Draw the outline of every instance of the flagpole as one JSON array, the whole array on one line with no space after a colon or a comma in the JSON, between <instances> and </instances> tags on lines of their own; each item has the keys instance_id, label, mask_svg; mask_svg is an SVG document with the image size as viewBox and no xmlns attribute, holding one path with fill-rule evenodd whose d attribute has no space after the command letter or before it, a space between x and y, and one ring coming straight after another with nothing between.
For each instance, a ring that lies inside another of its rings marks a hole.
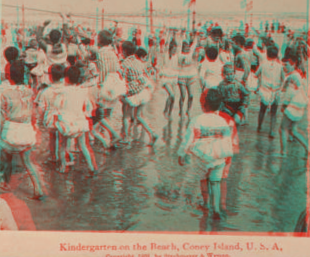
<instances>
[{"instance_id":1,"label":"flagpole","mask_svg":"<svg viewBox=\"0 0 310 257\"><path fill-rule=\"evenodd\" d=\"M102 18L101 26L101 30L105 29L104 28L104 8L102 8L102 15L101 20Z\"/></svg>"},{"instance_id":2,"label":"flagpole","mask_svg":"<svg viewBox=\"0 0 310 257\"><path fill-rule=\"evenodd\" d=\"M187 25L187 29L189 32L190 28L190 4L188 8L188 12Z\"/></svg>"},{"instance_id":3,"label":"flagpole","mask_svg":"<svg viewBox=\"0 0 310 257\"><path fill-rule=\"evenodd\" d=\"M146 30L148 34L150 32L149 23L148 10L149 12L148 5L148 0L146 0L146 16L145 14L146 18Z\"/></svg>"},{"instance_id":4,"label":"flagpole","mask_svg":"<svg viewBox=\"0 0 310 257\"><path fill-rule=\"evenodd\" d=\"M24 45L26 41L25 28L25 17L24 10L25 12L24 5L23 3L22 8L22 40L23 38L22 45L22 50L24 50L25 45Z\"/></svg>"},{"instance_id":5,"label":"flagpole","mask_svg":"<svg viewBox=\"0 0 310 257\"><path fill-rule=\"evenodd\" d=\"M247 18L247 0L245 0L245 7L246 5L245 10L245 19L244 26L245 26Z\"/></svg>"},{"instance_id":6,"label":"flagpole","mask_svg":"<svg viewBox=\"0 0 310 257\"><path fill-rule=\"evenodd\" d=\"M99 9L97 6L96 11L96 28L97 34L99 31L98 30L99 16Z\"/></svg>"},{"instance_id":7,"label":"flagpole","mask_svg":"<svg viewBox=\"0 0 310 257\"><path fill-rule=\"evenodd\" d=\"M153 34L154 33L153 28L153 7L152 0L150 2L150 26L151 34Z\"/></svg>"},{"instance_id":8,"label":"flagpole","mask_svg":"<svg viewBox=\"0 0 310 257\"><path fill-rule=\"evenodd\" d=\"M191 2L193 3L193 16L192 27L193 33L195 30L195 26L196 22L195 18L196 20L196 1Z\"/></svg>"}]
</instances>

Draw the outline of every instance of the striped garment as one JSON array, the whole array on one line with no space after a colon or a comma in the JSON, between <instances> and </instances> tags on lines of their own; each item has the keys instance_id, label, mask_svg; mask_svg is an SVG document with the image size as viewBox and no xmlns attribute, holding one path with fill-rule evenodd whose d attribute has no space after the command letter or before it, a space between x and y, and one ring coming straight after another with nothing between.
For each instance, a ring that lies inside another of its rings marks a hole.
<instances>
[{"instance_id":1,"label":"striped garment","mask_svg":"<svg viewBox=\"0 0 310 257\"><path fill-rule=\"evenodd\" d=\"M108 73L112 73L117 72L120 70L120 63L118 58L112 46L108 45L110 46L105 46L99 49L97 56L98 64L99 76L99 80L102 84L108 74Z\"/></svg>"},{"instance_id":2,"label":"striped garment","mask_svg":"<svg viewBox=\"0 0 310 257\"><path fill-rule=\"evenodd\" d=\"M196 156L205 163L208 164L209 168L225 163L225 158L233 156L234 152L234 149L238 147L238 143L236 135L235 125L233 121L227 117L227 115L220 114L217 110L216 112L204 113L192 119L187 129L185 139L182 143L178 151L178 156L184 156L190 152Z\"/></svg>"},{"instance_id":3,"label":"striped garment","mask_svg":"<svg viewBox=\"0 0 310 257\"><path fill-rule=\"evenodd\" d=\"M127 96L131 96L139 93L145 88L147 80L147 72L145 63L142 62L136 59L136 57L132 55L132 56L127 57L122 64L122 75L123 77L126 81L128 88L128 92Z\"/></svg>"}]
</instances>

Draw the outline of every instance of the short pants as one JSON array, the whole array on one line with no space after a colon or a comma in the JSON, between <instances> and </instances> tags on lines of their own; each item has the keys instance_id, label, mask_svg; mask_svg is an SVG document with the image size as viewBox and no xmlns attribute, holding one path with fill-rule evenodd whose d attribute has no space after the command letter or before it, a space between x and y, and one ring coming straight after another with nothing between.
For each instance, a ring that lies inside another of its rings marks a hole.
<instances>
[{"instance_id":1,"label":"short pants","mask_svg":"<svg viewBox=\"0 0 310 257\"><path fill-rule=\"evenodd\" d=\"M178 85L181 86L185 86L192 85L196 83L197 78L196 76L193 76L189 77L179 77L178 80Z\"/></svg>"},{"instance_id":2,"label":"short pants","mask_svg":"<svg viewBox=\"0 0 310 257\"><path fill-rule=\"evenodd\" d=\"M207 167L210 166L203 163L200 164L200 167L205 174L206 174L205 178L209 179L210 182L219 182L222 180L223 176L224 169L226 165L225 159L222 159L224 160L218 162L217 165L216 165L212 167Z\"/></svg>"}]
</instances>

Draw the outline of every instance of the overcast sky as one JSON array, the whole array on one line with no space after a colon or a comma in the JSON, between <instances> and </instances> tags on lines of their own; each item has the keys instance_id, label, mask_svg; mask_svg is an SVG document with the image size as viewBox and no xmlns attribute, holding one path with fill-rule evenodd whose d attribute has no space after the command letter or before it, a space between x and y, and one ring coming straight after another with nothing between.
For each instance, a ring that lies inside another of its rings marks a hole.
<instances>
[{"instance_id":1,"label":"overcast sky","mask_svg":"<svg viewBox=\"0 0 310 257\"><path fill-rule=\"evenodd\" d=\"M70 11L78 13L87 12L95 12L97 5L100 9L104 8L107 13L112 13L119 12L123 13L132 12L136 12L145 8L146 0L104 0L100 2L97 0L2 0L2 4L10 4L12 5L24 3L25 6L38 8L41 9L47 9L55 11ZM306 12L307 8L307 0L253 0L254 4L253 11L258 12ZM197 11L210 12L216 12L241 11L240 4L240 0L196 0L197 4ZM184 0L153 0L153 5L154 9L166 10L174 12L178 12L186 10L186 6L183 6ZM4 12L7 8L2 7Z\"/></svg>"}]
</instances>

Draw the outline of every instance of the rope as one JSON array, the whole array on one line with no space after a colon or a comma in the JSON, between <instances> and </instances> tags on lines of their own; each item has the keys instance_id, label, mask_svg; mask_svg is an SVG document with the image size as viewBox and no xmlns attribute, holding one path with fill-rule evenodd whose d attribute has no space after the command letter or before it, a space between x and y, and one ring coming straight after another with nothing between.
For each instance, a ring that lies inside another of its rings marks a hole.
<instances>
[{"instance_id":1,"label":"rope","mask_svg":"<svg viewBox=\"0 0 310 257\"><path fill-rule=\"evenodd\" d=\"M108 19L104 18L104 20L108 21L112 21L114 22L128 24L133 25L148 26L147 24L143 23L136 22L122 21L114 19ZM92 16L76 14L71 14L71 16L76 17L86 18L96 20L96 19L101 20L101 14L99 14L97 18L97 16L90 15ZM41 12L57 14L58 14L59 16L60 12L53 11L50 11L34 8L24 7L25 10L29 10ZM4 4L1 6L11 8L20 8L22 7L18 6ZM158 28L163 28L164 26L153 25L153 27ZM130 17L129 15L124 15L125 18L127 16ZM105 13L104 17L107 16ZM112 16L117 16L115 15L109 15ZM140 16L143 17L148 17L146 16ZM156 18L155 16L154 18Z\"/></svg>"},{"instance_id":2,"label":"rope","mask_svg":"<svg viewBox=\"0 0 310 257\"><path fill-rule=\"evenodd\" d=\"M51 11L43 10L34 8L24 7L25 10L31 10L35 11L42 12L50 13L59 14L59 12ZM3 7L14 8L21 8L21 6L16 6L12 5L2 4Z\"/></svg>"}]
</instances>

